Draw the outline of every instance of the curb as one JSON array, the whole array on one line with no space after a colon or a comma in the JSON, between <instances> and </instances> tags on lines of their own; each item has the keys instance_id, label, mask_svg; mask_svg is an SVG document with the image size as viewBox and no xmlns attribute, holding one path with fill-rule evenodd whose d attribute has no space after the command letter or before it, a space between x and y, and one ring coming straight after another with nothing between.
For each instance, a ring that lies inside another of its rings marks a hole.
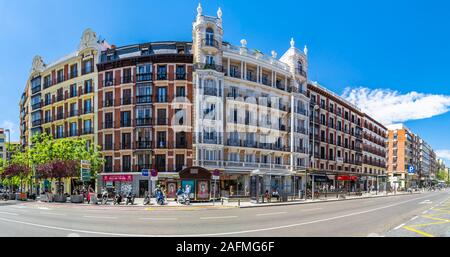
<instances>
[{"instance_id":1,"label":"curb","mask_svg":"<svg viewBox=\"0 0 450 257\"><path fill-rule=\"evenodd\" d=\"M396 194L394 195L387 195L359 197L360 198L341 199L337 199L318 201L308 201L310 202L296 201L283 203L259 205L243 206L238 206L238 208L256 208L265 207L286 206L292 205L311 204L319 203L334 202L343 201L358 200L375 198L390 197L408 195L412 195L410 194ZM418 193L411 193L414 194L423 194L420 192Z\"/></svg>"}]
</instances>

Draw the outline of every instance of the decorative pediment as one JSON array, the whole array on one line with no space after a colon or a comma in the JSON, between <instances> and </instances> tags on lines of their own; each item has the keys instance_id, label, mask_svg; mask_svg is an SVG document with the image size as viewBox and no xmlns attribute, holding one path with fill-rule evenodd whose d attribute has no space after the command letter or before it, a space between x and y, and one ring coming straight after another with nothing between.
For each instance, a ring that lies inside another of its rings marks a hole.
<instances>
[{"instance_id":1,"label":"decorative pediment","mask_svg":"<svg viewBox=\"0 0 450 257\"><path fill-rule=\"evenodd\" d=\"M88 28L83 32L78 50L81 51L87 48L97 48L98 42L97 36L95 32Z\"/></svg>"},{"instance_id":2,"label":"decorative pediment","mask_svg":"<svg viewBox=\"0 0 450 257\"><path fill-rule=\"evenodd\" d=\"M42 57L37 55L37 56L34 57L32 63L32 68L31 73L40 72L44 71L45 65L43 61Z\"/></svg>"}]
</instances>

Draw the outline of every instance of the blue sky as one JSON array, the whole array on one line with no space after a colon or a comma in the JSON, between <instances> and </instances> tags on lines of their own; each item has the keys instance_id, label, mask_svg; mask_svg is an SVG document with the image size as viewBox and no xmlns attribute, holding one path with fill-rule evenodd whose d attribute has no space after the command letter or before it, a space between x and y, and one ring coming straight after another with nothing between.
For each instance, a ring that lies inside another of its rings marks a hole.
<instances>
[{"instance_id":1,"label":"blue sky","mask_svg":"<svg viewBox=\"0 0 450 257\"><path fill-rule=\"evenodd\" d=\"M309 78L340 94L353 99L364 108L387 122L405 121L406 125L422 137L450 161L450 149L450 115L449 111L450 103L450 36L448 32L450 17L447 12L450 8L449 1L380 0L376 1L316 1L282 0L274 1L202 0L204 14L215 15L218 6L222 7L225 33L225 40L237 45L244 37L248 42L248 46L269 53L273 49L281 55L289 46L290 37L294 37L298 48L307 43L309 50ZM90 27L111 44L122 45L144 42L166 40L191 40L191 24L196 14L197 1L180 0L118 1L92 1L84 0L70 1L44 0L38 1L28 0L14 1L0 0L0 54L3 58L0 62L0 126L13 127L13 139L18 140L19 100L30 70L32 58L37 54L41 55L47 63L75 50L82 32L85 28ZM379 110L370 109L374 102L386 107Z\"/></svg>"}]
</instances>

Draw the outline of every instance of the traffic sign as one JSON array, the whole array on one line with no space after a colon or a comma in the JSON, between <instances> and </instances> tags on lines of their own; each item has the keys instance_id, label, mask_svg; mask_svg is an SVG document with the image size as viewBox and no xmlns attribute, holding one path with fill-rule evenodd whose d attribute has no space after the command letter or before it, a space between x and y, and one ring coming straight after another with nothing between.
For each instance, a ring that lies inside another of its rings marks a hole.
<instances>
[{"instance_id":1,"label":"traffic sign","mask_svg":"<svg viewBox=\"0 0 450 257\"><path fill-rule=\"evenodd\" d=\"M157 177L158 175L158 171L156 169L152 169L151 172L151 176L153 177Z\"/></svg>"},{"instance_id":2,"label":"traffic sign","mask_svg":"<svg viewBox=\"0 0 450 257\"><path fill-rule=\"evenodd\" d=\"M142 169L142 176L147 177L149 176L149 169Z\"/></svg>"},{"instance_id":3,"label":"traffic sign","mask_svg":"<svg viewBox=\"0 0 450 257\"><path fill-rule=\"evenodd\" d=\"M412 174L416 172L415 171L414 165L413 167L412 165L408 167L408 173Z\"/></svg>"},{"instance_id":4,"label":"traffic sign","mask_svg":"<svg viewBox=\"0 0 450 257\"><path fill-rule=\"evenodd\" d=\"M91 180L91 174L90 169L83 169L82 167L81 172L81 180L85 182L87 182Z\"/></svg>"}]
</instances>

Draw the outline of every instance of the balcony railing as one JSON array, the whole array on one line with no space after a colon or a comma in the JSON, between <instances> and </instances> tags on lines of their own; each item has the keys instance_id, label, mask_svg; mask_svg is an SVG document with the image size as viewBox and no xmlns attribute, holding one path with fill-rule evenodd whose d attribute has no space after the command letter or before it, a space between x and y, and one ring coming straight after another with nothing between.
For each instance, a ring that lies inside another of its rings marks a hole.
<instances>
[{"instance_id":1,"label":"balcony railing","mask_svg":"<svg viewBox=\"0 0 450 257\"><path fill-rule=\"evenodd\" d=\"M114 146L112 142L108 142L103 145L103 150L109 151L114 150Z\"/></svg>"},{"instance_id":2,"label":"balcony railing","mask_svg":"<svg viewBox=\"0 0 450 257\"><path fill-rule=\"evenodd\" d=\"M91 109L82 109L81 113L84 115L84 114L88 114L93 113L93 108L89 108Z\"/></svg>"},{"instance_id":3,"label":"balcony railing","mask_svg":"<svg viewBox=\"0 0 450 257\"><path fill-rule=\"evenodd\" d=\"M132 98L130 97L126 97L121 99L121 104L124 105L131 105L132 103Z\"/></svg>"},{"instance_id":4,"label":"balcony railing","mask_svg":"<svg viewBox=\"0 0 450 257\"><path fill-rule=\"evenodd\" d=\"M37 93L41 91L41 85L37 86L32 88L32 94L33 94Z\"/></svg>"},{"instance_id":5,"label":"balcony railing","mask_svg":"<svg viewBox=\"0 0 450 257\"><path fill-rule=\"evenodd\" d=\"M95 133L94 132L94 130L91 126L91 128L83 128L82 131L82 135L86 135Z\"/></svg>"},{"instance_id":6,"label":"balcony railing","mask_svg":"<svg viewBox=\"0 0 450 257\"><path fill-rule=\"evenodd\" d=\"M177 148L187 148L187 142L185 141L177 141L175 145L176 147Z\"/></svg>"},{"instance_id":7,"label":"balcony railing","mask_svg":"<svg viewBox=\"0 0 450 257\"><path fill-rule=\"evenodd\" d=\"M59 102L64 100L64 95L60 94L61 95L57 95L56 100L56 102Z\"/></svg>"},{"instance_id":8,"label":"balcony railing","mask_svg":"<svg viewBox=\"0 0 450 257\"><path fill-rule=\"evenodd\" d=\"M223 72L223 66L214 64L199 63L195 63L197 64L194 64L194 69L205 70L215 70L219 72Z\"/></svg>"},{"instance_id":9,"label":"balcony railing","mask_svg":"<svg viewBox=\"0 0 450 257\"><path fill-rule=\"evenodd\" d=\"M116 85L116 81L113 79L105 79L103 82L103 86L106 87L112 86Z\"/></svg>"},{"instance_id":10,"label":"balcony railing","mask_svg":"<svg viewBox=\"0 0 450 257\"><path fill-rule=\"evenodd\" d=\"M114 128L114 122L112 121L106 121L104 122L103 123L103 128L106 129Z\"/></svg>"},{"instance_id":11,"label":"balcony railing","mask_svg":"<svg viewBox=\"0 0 450 257\"><path fill-rule=\"evenodd\" d=\"M64 113L57 113L56 118L55 120L59 120L64 119Z\"/></svg>"},{"instance_id":12,"label":"balcony railing","mask_svg":"<svg viewBox=\"0 0 450 257\"><path fill-rule=\"evenodd\" d=\"M166 141L157 141L156 149L157 148L158 148L162 149L167 148L168 145Z\"/></svg>"},{"instance_id":13,"label":"balcony railing","mask_svg":"<svg viewBox=\"0 0 450 257\"><path fill-rule=\"evenodd\" d=\"M125 120L123 121L120 122L120 127L131 127L131 120Z\"/></svg>"},{"instance_id":14,"label":"balcony railing","mask_svg":"<svg viewBox=\"0 0 450 257\"><path fill-rule=\"evenodd\" d=\"M152 77L153 73L140 73L142 74L137 74L136 77L136 81L138 82L151 81L152 79Z\"/></svg>"},{"instance_id":15,"label":"balcony railing","mask_svg":"<svg viewBox=\"0 0 450 257\"><path fill-rule=\"evenodd\" d=\"M114 99L107 99L103 101L103 107L110 107L114 106Z\"/></svg>"},{"instance_id":16,"label":"balcony railing","mask_svg":"<svg viewBox=\"0 0 450 257\"><path fill-rule=\"evenodd\" d=\"M166 118L159 118L158 116L157 121L157 125L168 125L168 119Z\"/></svg>"},{"instance_id":17,"label":"balcony railing","mask_svg":"<svg viewBox=\"0 0 450 257\"><path fill-rule=\"evenodd\" d=\"M122 142L121 145L121 149L123 150L127 150L131 149L131 143L126 142Z\"/></svg>"},{"instance_id":18,"label":"balcony railing","mask_svg":"<svg viewBox=\"0 0 450 257\"><path fill-rule=\"evenodd\" d=\"M88 68L84 68L81 70L81 74L84 75L91 73L94 71L94 68L92 67Z\"/></svg>"},{"instance_id":19,"label":"balcony railing","mask_svg":"<svg viewBox=\"0 0 450 257\"><path fill-rule=\"evenodd\" d=\"M152 149L152 141L136 141L135 144L135 149Z\"/></svg>"},{"instance_id":20,"label":"balcony railing","mask_svg":"<svg viewBox=\"0 0 450 257\"><path fill-rule=\"evenodd\" d=\"M136 104L141 104L152 103L152 97L154 96L150 95L139 95L141 96L136 96Z\"/></svg>"},{"instance_id":21,"label":"balcony railing","mask_svg":"<svg viewBox=\"0 0 450 257\"><path fill-rule=\"evenodd\" d=\"M32 121L32 125L33 127L40 126L42 124L42 120L41 119L37 119L37 120Z\"/></svg>"},{"instance_id":22,"label":"balcony railing","mask_svg":"<svg viewBox=\"0 0 450 257\"><path fill-rule=\"evenodd\" d=\"M160 72L162 73L157 73L157 80L167 80L167 73L164 73Z\"/></svg>"},{"instance_id":23,"label":"balcony railing","mask_svg":"<svg viewBox=\"0 0 450 257\"><path fill-rule=\"evenodd\" d=\"M74 137L78 136L78 131L76 130L70 130L69 133L69 137Z\"/></svg>"},{"instance_id":24,"label":"balcony railing","mask_svg":"<svg viewBox=\"0 0 450 257\"><path fill-rule=\"evenodd\" d=\"M217 88L205 87L204 88L204 95L217 96Z\"/></svg>"},{"instance_id":25,"label":"balcony railing","mask_svg":"<svg viewBox=\"0 0 450 257\"><path fill-rule=\"evenodd\" d=\"M220 46L218 41L214 39L208 39L204 38L206 39L202 39L202 45L203 47L207 46L205 47L210 47L219 48Z\"/></svg>"},{"instance_id":26,"label":"balcony railing","mask_svg":"<svg viewBox=\"0 0 450 257\"><path fill-rule=\"evenodd\" d=\"M69 117L72 117L80 115L79 114L78 110L71 110L69 113Z\"/></svg>"},{"instance_id":27,"label":"balcony railing","mask_svg":"<svg viewBox=\"0 0 450 257\"><path fill-rule=\"evenodd\" d=\"M133 83L133 77L131 76L123 76L122 79L122 84Z\"/></svg>"},{"instance_id":28,"label":"balcony railing","mask_svg":"<svg viewBox=\"0 0 450 257\"><path fill-rule=\"evenodd\" d=\"M176 73L176 80L186 80L186 73Z\"/></svg>"},{"instance_id":29,"label":"balcony railing","mask_svg":"<svg viewBox=\"0 0 450 257\"><path fill-rule=\"evenodd\" d=\"M168 101L168 96L166 95L157 95L156 98L157 102L160 103L167 103Z\"/></svg>"},{"instance_id":30,"label":"balcony railing","mask_svg":"<svg viewBox=\"0 0 450 257\"><path fill-rule=\"evenodd\" d=\"M152 118L148 117L150 118L138 118L134 121L136 121L136 126L151 126L152 124Z\"/></svg>"}]
</instances>

